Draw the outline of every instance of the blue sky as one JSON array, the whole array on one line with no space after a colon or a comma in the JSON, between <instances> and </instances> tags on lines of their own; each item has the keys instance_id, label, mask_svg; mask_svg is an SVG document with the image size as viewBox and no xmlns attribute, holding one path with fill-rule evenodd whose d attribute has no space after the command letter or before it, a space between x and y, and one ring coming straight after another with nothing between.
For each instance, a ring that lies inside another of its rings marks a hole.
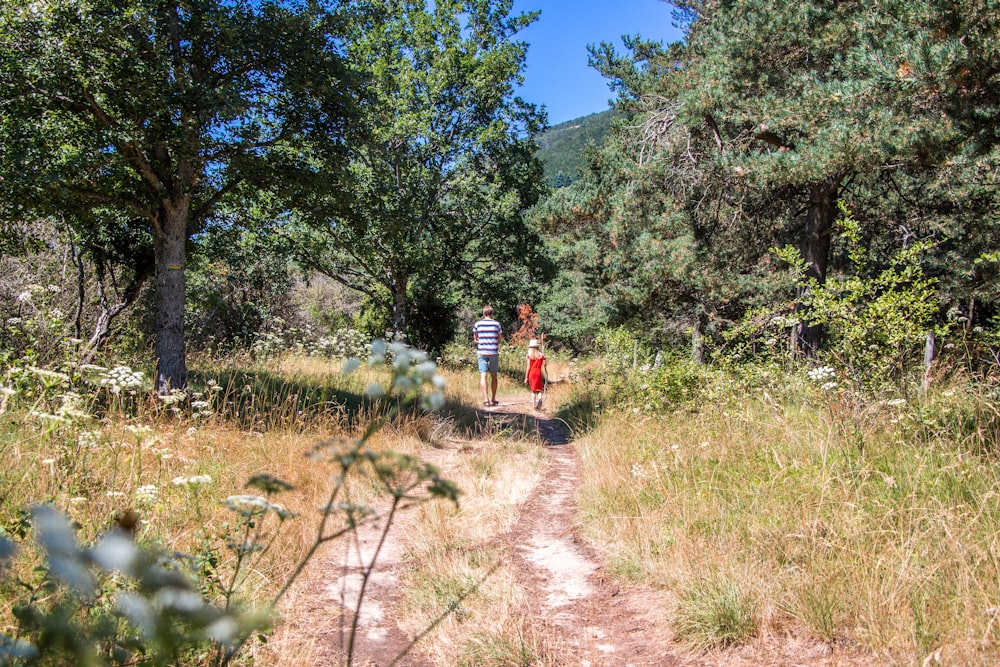
<instances>
[{"instance_id":1,"label":"blue sky","mask_svg":"<svg viewBox=\"0 0 1000 667\"><path fill-rule=\"evenodd\" d=\"M681 38L681 32L672 26L671 6L661 0L514 0L514 12L541 10L541 17L517 37L529 43L525 83L518 93L527 101L546 106L550 125L605 110L612 95L606 79L588 65L587 45L611 41L621 50L621 35L640 35L644 38L671 42Z\"/></svg>"}]
</instances>

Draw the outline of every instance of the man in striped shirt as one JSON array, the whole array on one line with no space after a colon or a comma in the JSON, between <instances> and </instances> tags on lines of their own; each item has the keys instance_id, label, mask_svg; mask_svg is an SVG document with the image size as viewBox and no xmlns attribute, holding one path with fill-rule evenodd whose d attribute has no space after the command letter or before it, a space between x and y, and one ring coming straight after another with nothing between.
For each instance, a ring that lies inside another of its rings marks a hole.
<instances>
[{"instance_id":1,"label":"man in striped shirt","mask_svg":"<svg viewBox=\"0 0 1000 667\"><path fill-rule=\"evenodd\" d=\"M496 397L498 382L499 358L499 347L502 337L502 328L499 322L493 319L493 308L488 305L483 308L483 318L475 323L473 327L473 338L477 347L478 365L481 376L481 387L484 398L483 406L494 406L498 404ZM490 384L487 383L487 373L490 377Z\"/></svg>"}]
</instances>

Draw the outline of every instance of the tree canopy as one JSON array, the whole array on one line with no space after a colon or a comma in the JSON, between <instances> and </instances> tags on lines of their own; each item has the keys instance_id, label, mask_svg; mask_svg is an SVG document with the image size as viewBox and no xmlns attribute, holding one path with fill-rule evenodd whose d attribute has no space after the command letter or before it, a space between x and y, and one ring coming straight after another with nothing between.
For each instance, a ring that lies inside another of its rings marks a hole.
<instances>
[{"instance_id":1,"label":"tree canopy","mask_svg":"<svg viewBox=\"0 0 1000 667\"><path fill-rule=\"evenodd\" d=\"M300 260L365 295L390 315L390 327L396 336L408 335L415 304L438 300L451 307L456 289L473 298L504 288L501 281L514 270L539 271L530 236L520 214L537 200L544 186L532 139L543 121L537 109L513 95L524 66L526 46L514 36L535 19L535 14L510 15L510 1L448 0L441 2L370 0L359 5L345 33L345 58L360 82L358 113L345 148L350 160L346 174L331 173L323 159L316 159L316 175L327 175L327 187L288 191L288 206L293 212L286 232ZM319 156L323 146L312 145Z\"/></svg>"},{"instance_id":2,"label":"tree canopy","mask_svg":"<svg viewBox=\"0 0 1000 667\"><path fill-rule=\"evenodd\" d=\"M679 2L675 19L685 27L685 42L666 45L628 37L625 55L606 43L591 48L592 61L619 94L618 108L626 115L603 151L593 154L586 179L560 192L536 212L560 248L590 248L590 267L580 279L600 290L610 324L636 319L661 331L678 323L696 334L701 327L728 329L755 306L766 305L773 314L787 314L795 296L772 249L790 244L797 246L816 285L822 285L829 271L856 271L838 240L838 201L846 199L876 260L865 268L875 275L892 262L897 250L920 239L931 242L923 262L934 271L941 296L949 309L970 298L995 300L986 287L992 267L976 260L996 233L995 163L996 11L990 3L891 2L887 3L763 0L734 3L710 1ZM812 351L821 343L819 327L808 327L808 310L797 310L799 336Z\"/></svg>"},{"instance_id":3,"label":"tree canopy","mask_svg":"<svg viewBox=\"0 0 1000 667\"><path fill-rule=\"evenodd\" d=\"M315 3L196 0L54 0L47 2L10 0L0 15L0 197L9 203L1 212L11 218L59 216L93 242L115 245L147 234L152 251L157 299L156 351L158 391L163 392L186 385L184 322L186 242L202 228L221 201L237 195L241 186L274 179L276 171L294 168L299 159L291 146L311 132L340 137L344 125L346 91L330 11ZM323 81L324 97L315 96L315 81Z\"/></svg>"}]
</instances>

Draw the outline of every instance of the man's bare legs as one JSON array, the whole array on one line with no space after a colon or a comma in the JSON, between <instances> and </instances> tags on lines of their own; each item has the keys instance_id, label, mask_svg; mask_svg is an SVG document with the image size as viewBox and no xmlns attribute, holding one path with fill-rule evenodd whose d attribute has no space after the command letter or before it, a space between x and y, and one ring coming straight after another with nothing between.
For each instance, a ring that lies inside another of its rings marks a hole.
<instances>
[{"instance_id":1,"label":"man's bare legs","mask_svg":"<svg viewBox=\"0 0 1000 667\"><path fill-rule=\"evenodd\" d=\"M484 398L484 405L492 405L497 403L496 397L498 386L498 374L494 372L483 372L481 375L481 388ZM490 383L487 382L487 376L490 375Z\"/></svg>"}]
</instances>

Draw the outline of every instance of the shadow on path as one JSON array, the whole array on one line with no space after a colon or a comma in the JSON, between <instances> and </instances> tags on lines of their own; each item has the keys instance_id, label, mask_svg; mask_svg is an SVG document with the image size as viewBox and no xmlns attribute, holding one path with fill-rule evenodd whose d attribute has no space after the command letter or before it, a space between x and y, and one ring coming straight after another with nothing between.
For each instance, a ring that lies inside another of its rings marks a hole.
<instances>
[{"instance_id":1,"label":"shadow on path","mask_svg":"<svg viewBox=\"0 0 1000 667\"><path fill-rule=\"evenodd\" d=\"M568 445L571 441L571 433L567 424L562 420L541 411L526 413L518 410L529 403L526 401L501 401L499 405L489 408L476 409L476 426L468 432L470 436L480 437L492 434L503 433L511 437L537 437L547 447Z\"/></svg>"}]
</instances>

